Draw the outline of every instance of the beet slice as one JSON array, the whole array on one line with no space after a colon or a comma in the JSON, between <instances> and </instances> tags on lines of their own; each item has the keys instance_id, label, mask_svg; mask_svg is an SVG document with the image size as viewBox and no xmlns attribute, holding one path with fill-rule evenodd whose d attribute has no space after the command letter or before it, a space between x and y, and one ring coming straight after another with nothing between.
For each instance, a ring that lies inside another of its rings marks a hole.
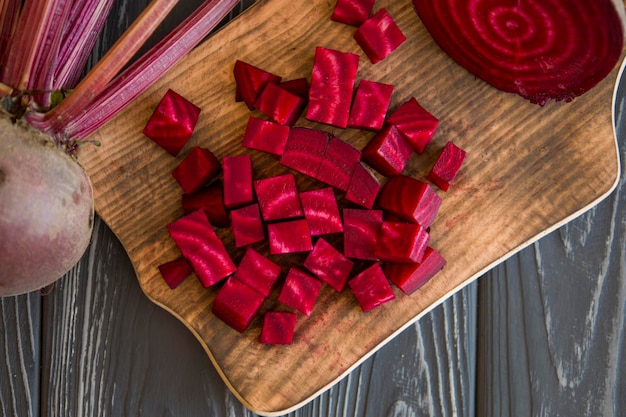
<instances>
[{"instance_id":1,"label":"beet slice","mask_svg":"<svg viewBox=\"0 0 626 417\"><path fill-rule=\"evenodd\" d=\"M453 59L468 71L500 90L517 94L535 103L543 105L551 99L569 101L592 88L609 74L619 60L624 44L623 2L608 0L563 0L547 2L520 2L448 0L437 1L425 0L413 0L414 8L437 44Z\"/></svg>"},{"instance_id":2,"label":"beet slice","mask_svg":"<svg viewBox=\"0 0 626 417\"><path fill-rule=\"evenodd\" d=\"M273 83L268 83L258 96L255 102L255 108L262 112L272 120L282 125L294 125L302 113L306 104L306 100L282 88L278 85Z\"/></svg>"},{"instance_id":3,"label":"beet slice","mask_svg":"<svg viewBox=\"0 0 626 417\"><path fill-rule=\"evenodd\" d=\"M293 266L289 270L286 278L279 295L278 300L279 302L304 314L310 316L320 291L322 283L319 279L297 267Z\"/></svg>"},{"instance_id":4,"label":"beet slice","mask_svg":"<svg viewBox=\"0 0 626 417\"><path fill-rule=\"evenodd\" d=\"M418 289L441 270L445 266L446 261L437 251L430 247L427 247L421 262L417 263L385 263L383 269L387 277L406 294L410 295Z\"/></svg>"},{"instance_id":5,"label":"beet slice","mask_svg":"<svg viewBox=\"0 0 626 417\"><path fill-rule=\"evenodd\" d=\"M453 181L461 167L466 156L466 151L465 151L451 142L447 142L435 163L429 173L427 178L436 185L443 191L447 191L451 182Z\"/></svg>"},{"instance_id":6,"label":"beet slice","mask_svg":"<svg viewBox=\"0 0 626 417\"><path fill-rule=\"evenodd\" d=\"M282 165L313 178L316 178L329 141L329 137L328 133L315 129L303 127L291 127L280 161Z\"/></svg>"},{"instance_id":7,"label":"beet slice","mask_svg":"<svg viewBox=\"0 0 626 417\"><path fill-rule=\"evenodd\" d=\"M192 148L188 155L183 159L173 171L172 175L186 194L193 193L197 191L210 181L218 173L221 168L220 162L210 150L196 146Z\"/></svg>"},{"instance_id":8,"label":"beet slice","mask_svg":"<svg viewBox=\"0 0 626 417\"><path fill-rule=\"evenodd\" d=\"M410 223L383 221L378 231L378 242L374 253L377 258L383 261L396 262L421 262L429 242L430 236L428 232L421 225L414 223Z\"/></svg>"},{"instance_id":9,"label":"beet slice","mask_svg":"<svg viewBox=\"0 0 626 417\"><path fill-rule=\"evenodd\" d=\"M311 251L313 247L310 233L306 219L297 219L275 223L267 224L270 253L271 255Z\"/></svg>"},{"instance_id":10,"label":"beet slice","mask_svg":"<svg viewBox=\"0 0 626 417\"><path fill-rule=\"evenodd\" d=\"M281 125L271 121L252 116L250 116L245 130L242 144L244 147L280 156L282 154L290 132L289 126Z\"/></svg>"},{"instance_id":11,"label":"beet slice","mask_svg":"<svg viewBox=\"0 0 626 417\"><path fill-rule=\"evenodd\" d=\"M416 99L413 97L400 105L389 117L387 121L390 124L395 125L398 129L407 139L418 153L423 153L426 147L430 142L436 133L439 123L438 119L419 104Z\"/></svg>"},{"instance_id":12,"label":"beet slice","mask_svg":"<svg viewBox=\"0 0 626 417\"><path fill-rule=\"evenodd\" d=\"M360 25L354 34L354 38L366 54L373 64L380 62L407 40L405 36L392 17L385 8L381 9Z\"/></svg>"},{"instance_id":13,"label":"beet slice","mask_svg":"<svg viewBox=\"0 0 626 417\"><path fill-rule=\"evenodd\" d=\"M285 174L277 176L254 181L254 188L256 193L262 216L265 221L271 221L299 217L303 216L303 213L294 174Z\"/></svg>"},{"instance_id":14,"label":"beet slice","mask_svg":"<svg viewBox=\"0 0 626 417\"><path fill-rule=\"evenodd\" d=\"M348 127L352 128L375 131L380 130L383 126L393 92L393 85L367 80L361 80L357 86L348 121Z\"/></svg>"},{"instance_id":15,"label":"beet slice","mask_svg":"<svg viewBox=\"0 0 626 417\"><path fill-rule=\"evenodd\" d=\"M230 220L223 201L223 184L219 181L215 181L209 185L191 194L183 194L181 203L185 215L200 209L204 211L210 223L214 226L223 228L230 226Z\"/></svg>"},{"instance_id":16,"label":"beet slice","mask_svg":"<svg viewBox=\"0 0 626 417\"><path fill-rule=\"evenodd\" d=\"M259 338L259 342L263 344L275 344L288 345L292 343L293 336L297 319L297 313L280 311L267 311L264 315L263 326Z\"/></svg>"},{"instance_id":17,"label":"beet slice","mask_svg":"<svg viewBox=\"0 0 626 417\"><path fill-rule=\"evenodd\" d=\"M346 200L368 209L372 208L380 191L381 185L379 181L373 173L367 167L360 163L356 165L356 166L345 196Z\"/></svg>"},{"instance_id":18,"label":"beet slice","mask_svg":"<svg viewBox=\"0 0 626 417\"><path fill-rule=\"evenodd\" d=\"M320 164L319 169L315 178L342 191L347 191L354 172L361 159L361 152L346 142L334 136L331 136Z\"/></svg>"},{"instance_id":19,"label":"beet slice","mask_svg":"<svg viewBox=\"0 0 626 417\"><path fill-rule=\"evenodd\" d=\"M258 96L268 83L279 83L283 77L278 76L244 61L236 60L234 68L234 76L236 84L236 100L242 100L250 110L253 110Z\"/></svg>"},{"instance_id":20,"label":"beet slice","mask_svg":"<svg viewBox=\"0 0 626 417\"><path fill-rule=\"evenodd\" d=\"M310 230L311 236L316 236L343 232L343 226L334 191L332 187L325 188L301 192L300 197L301 204Z\"/></svg>"},{"instance_id":21,"label":"beet slice","mask_svg":"<svg viewBox=\"0 0 626 417\"><path fill-rule=\"evenodd\" d=\"M158 104L143 130L143 134L160 146L173 156L177 156L192 135L198 120L201 109L179 94L169 88Z\"/></svg>"},{"instance_id":22,"label":"beet slice","mask_svg":"<svg viewBox=\"0 0 626 417\"><path fill-rule=\"evenodd\" d=\"M308 255L302 265L320 279L328 284L337 291L341 291L346 283L354 265L354 263L335 248L323 238L319 238L316 243L313 249Z\"/></svg>"},{"instance_id":23,"label":"beet slice","mask_svg":"<svg viewBox=\"0 0 626 417\"><path fill-rule=\"evenodd\" d=\"M373 8L375 0L337 0L331 16L331 20L353 26L358 27L368 19Z\"/></svg>"},{"instance_id":24,"label":"beet slice","mask_svg":"<svg viewBox=\"0 0 626 417\"><path fill-rule=\"evenodd\" d=\"M394 125L386 125L383 129L372 138L365 147L362 152L362 157L365 162L382 174L386 176L392 176L400 174L406 166L414 150L411 144L399 131Z\"/></svg>"},{"instance_id":25,"label":"beet slice","mask_svg":"<svg viewBox=\"0 0 626 417\"><path fill-rule=\"evenodd\" d=\"M225 207L229 209L251 203L254 201L252 185L253 178L252 163L252 158L248 155L239 155L237 156L227 156L222 159L223 179L223 197Z\"/></svg>"},{"instance_id":26,"label":"beet slice","mask_svg":"<svg viewBox=\"0 0 626 417\"><path fill-rule=\"evenodd\" d=\"M379 264L376 263L357 275L348 282L349 287L357 300L363 312L369 311L376 307L395 299L395 295L392 288Z\"/></svg>"},{"instance_id":27,"label":"beet slice","mask_svg":"<svg viewBox=\"0 0 626 417\"><path fill-rule=\"evenodd\" d=\"M378 261L378 259L375 254L375 249L377 245L378 232L383 220L383 210L352 209L347 208L343 210L344 234L344 254L347 258Z\"/></svg>"},{"instance_id":28,"label":"beet slice","mask_svg":"<svg viewBox=\"0 0 626 417\"><path fill-rule=\"evenodd\" d=\"M245 283L267 297L269 296L272 289L279 277L281 272L281 267L254 249L248 248L238 266L235 276L240 281Z\"/></svg>"},{"instance_id":29,"label":"beet slice","mask_svg":"<svg viewBox=\"0 0 626 417\"><path fill-rule=\"evenodd\" d=\"M248 327L261 308L265 299L263 295L251 287L235 278L230 276L219 290L214 299L212 309L213 314L228 325L242 334Z\"/></svg>"},{"instance_id":30,"label":"beet slice","mask_svg":"<svg viewBox=\"0 0 626 417\"><path fill-rule=\"evenodd\" d=\"M258 204L255 203L247 206L235 209L231 211L231 225L236 247L239 248L259 242L263 241L265 238L265 234Z\"/></svg>"},{"instance_id":31,"label":"beet slice","mask_svg":"<svg viewBox=\"0 0 626 417\"><path fill-rule=\"evenodd\" d=\"M346 129L349 116L350 108L358 66L359 56L355 54L322 47L316 47L309 91L309 97L306 118L313 121L331 125Z\"/></svg>"},{"instance_id":32,"label":"beet slice","mask_svg":"<svg viewBox=\"0 0 626 417\"><path fill-rule=\"evenodd\" d=\"M305 105L308 101L309 87L308 80L303 77L302 78L298 78L290 80L283 81L280 83L280 87L305 100Z\"/></svg>"},{"instance_id":33,"label":"beet slice","mask_svg":"<svg viewBox=\"0 0 626 417\"><path fill-rule=\"evenodd\" d=\"M167 284L171 289L175 289L183 280L193 272L191 265L183 258L180 258L167 262L158 266L158 268L163 278Z\"/></svg>"},{"instance_id":34,"label":"beet slice","mask_svg":"<svg viewBox=\"0 0 626 417\"><path fill-rule=\"evenodd\" d=\"M203 210L197 210L172 222L166 226L169 233L184 257L191 265L197 277L205 288L213 285L234 272L236 268L223 243L214 231Z\"/></svg>"},{"instance_id":35,"label":"beet slice","mask_svg":"<svg viewBox=\"0 0 626 417\"><path fill-rule=\"evenodd\" d=\"M433 222L441 205L442 200L428 183L405 175L398 175L389 179L382 189L378 201L379 206L383 209L394 214L403 220L416 223L427 229Z\"/></svg>"}]
</instances>

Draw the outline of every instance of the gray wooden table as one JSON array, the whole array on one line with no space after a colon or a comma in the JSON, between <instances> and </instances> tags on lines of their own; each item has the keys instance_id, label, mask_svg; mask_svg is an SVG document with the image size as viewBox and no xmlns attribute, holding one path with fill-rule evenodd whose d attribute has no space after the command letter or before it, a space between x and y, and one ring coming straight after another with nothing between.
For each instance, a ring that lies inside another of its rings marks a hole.
<instances>
[{"instance_id":1,"label":"gray wooden table","mask_svg":"<svg viewBox=\"0 0 626 417\"><path fill-rule=\"evenodd\" d=\"M335 386L290 416L366 416L370 417L461 416L626 416L626 382L620 377L626 373L626 191L623 169L617 190L597 207L531 245L443 303L359 366ZM117 239L101 221L97 220L92 244L81 262L58 282L50 295L31 294L0 299L0 416L252 416L226 388L200 344L182 323L152 303L142 294L129 261ZM146 4L147 0L117 3L93 57L97 60ZM174 11L169 27L199 2L186 0ZM621 159L626 161L626 130L617 129ZM622 89L618 102L618 126L626 123L624 111L626 103Z\"/></svg>"}]
</instances>

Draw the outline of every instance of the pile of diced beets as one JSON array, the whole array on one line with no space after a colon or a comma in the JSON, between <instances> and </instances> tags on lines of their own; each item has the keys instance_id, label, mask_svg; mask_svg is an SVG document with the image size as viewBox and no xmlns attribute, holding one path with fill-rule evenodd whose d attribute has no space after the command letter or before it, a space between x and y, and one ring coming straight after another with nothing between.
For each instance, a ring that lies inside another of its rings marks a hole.
<instances>
[{"instance_id":1,"label":"pile of diced beets","mask_svg":"<svg viewBox=\"0 0 626 417\"><path fill-rule=\"evenodd\" d=\"M204 287L217 287L212 313L236 330L244 333L276 286L280 285L276 302L286 308L264 312L259 342L269 344L291 344L298 314L309 316L324 283L340 293L348 285L361 309L366 312L395 298L390 281L409 296L445 266L446 261L430 244L430 227L443 201L431 184L445 192L461 167L466 152L448 141L425 181L401 174L413 153L422 154L437 130L439 120L412 98L387 115L394 86L362 78L357 85L358 55L317 46L310 77L283 81L281 77L243 61L235 62L236 99L258 113L250 116L241 142L244 148L274 155L283 166L294 171L267 178L256 178L251 155L224 156L221 161L207 148L193 147L171 174L181 187L184 216L167 225L167 230L183 256L158 266L163 277L172 290L193 272ZM380 62L406 39L385 8L372 15L374 0L338 0L331 20L359 27L353 35L373 64ZM175 157L179 154L192 134L201 109L170 89L158 104L143 133ZM362 151L322 129L294 126L303 113L309 121L341 128L353 128L376 132ZM230 228L236 248L246 251L237 266L214 228ZM286 272L273 258L292 253L307 253L301 265L290 265ZM317 181L320 187L299 191L296 177L300 173ZM263 253L253 245L265 243L269 253ZM372 169L387 179L382 185ZM346 199L339 206L336 194ZM367 264L357 269L356 262Z\"/></svg>"}]
</instances>

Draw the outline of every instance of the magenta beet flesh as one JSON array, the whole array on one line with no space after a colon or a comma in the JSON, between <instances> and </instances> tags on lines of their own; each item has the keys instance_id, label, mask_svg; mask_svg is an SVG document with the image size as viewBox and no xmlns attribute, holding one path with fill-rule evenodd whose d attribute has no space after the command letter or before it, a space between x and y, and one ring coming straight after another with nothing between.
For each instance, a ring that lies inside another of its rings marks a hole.
<instances>
[{"instance_id":1,"label":"magenta beet flesh","mask_svg":"<svg viewBox=\"0 0 626 417\"><path fill-rule=\"evenodd\" d=\"M353 26L357 27L364 23L369 17L374 5L375 0L337 0L331 16L331 20Z\"/></svg>"},{"instance_id":2,"label":"magenta beet flesh","mask_svg":"<svg viewBox=\"0 0 626 417\"><path fill-rule=\"evenodd\" d=\"M271 121L262 119L257 117L251 116L248 120L242 143L244 147L280 156L282 154L290 132L289 126L285 126Z\"/></svg>"},{"instance_id":3,"label":"magenta beet flesh","mask_svg":"<svg viewBox=\"0 0 626 417\"><path fill-rule=\"evenodd\" d=\"M163 278L170 288L173 289L177 287L183 280L193 272L191 265L183 258L180 258L167 262L158 266L158 268Z\"/></svg>"},{"instance_id":4,"label":"magenta beet flesh","mask_svg":"<svg viewBox=\"0 0 626 417\"><path fill-rule=\"evenodd\" d=\"M204 211L209 221L213 226L220 227L228 227L231 223L223 201L223 187L221 182L217 181L191 194L183 194L181 203L185 215L200 209Z\"/></svg>"},{"instance_id":5,"label":"magenta beet flesh","mask_svg":"<svg viewBox=\"0 0 626 417\"><path fill-rule=\"evenodd\" d=\"M343 232L343 226L334 192L335 191L330 187L308 191L300 193L300 199L306 220L309 226L311 236L316 236Z\"/></svg>"},{"instance_id":6,"label":"magenta beet flesh","mask_svg":"<svg viewBox=\"0 0 626 417\"><path fill-rule=\"evenodd\" d=\"M362 152L363 160L383 175L388 176L392 176L400 174L406 166L413 152L413 148L411 144L399 131L394 125L386 125L383 129L372 138L365 147Z\"/></svg>"},{"instance_id":7,"label":"magenta beet flesh","mask_svg":"<svg viewBox=\"0 0 626 417\"><path fill-rule=\"evenodd\" d=\"M234 329L241 333L244 332L262 307L265 297L260 293L234 277L230 277L219 290L213 302L212 311L218 318Z\"/></svg>"},{"instance_id":8,"label":"magenta beet flesh","mask_svg":"<svg viewBox=\"0 0 626 417\"><path fill-rule=\"evenodd\" d=\"M304 109L306 100L284 89L278 85L273 83L268 83L259 95L255 103L256 108L278 124L291 126L297 121Z\"/></svg>"},{"instance_id":9,"label":"magenta beet flesh","mask_svg":"<svg viewBox=\"0 0 626 417\"><path fill-rule=\"evenodd\" d=\"M264 70L244 61L236 60L234 68L234 76L236 84L236 100L242 100L250 110L253 110L258 96L268 83L280 83L281 77Z\"/></svg>"},{"instance_id":10,"label":"magenta beet flesh","mask_svg":"<svg viewBox=\"0 0 626 417\"><path fill-rule=\"evenodd\" d=\"M442 199L437 194L431 186L427 183L405 175L398 175L389 179L380 192L378 203L381 208L397 216L403 220L420 224L422 227L427 228L432 224L442 203Z\"/></svg>"},{"instance_id":11,"label":"magenta beet flesh","mask_svg":"<svg viewBox=\"0 0 626 417\"><path fill-rule=\"evenodd\" d=\"M336 137L332 136L329 141L320 164L319 169L315 178L342 191L347 191L353 174L356 167L359 163L361 158L361 152L346 142Z\"/></svg>"},{"instance_id":12,"label":"magenta beet flesh","mask_svg":"<svg viewBox=\"0 0 626 417\"><path fill-rule=\"evenodd\" d=\"M451 182L453 181L461 167L466 156L466 152L462 149L451 142L447 142L434 165L428 175L428 179L439 187L443 191L447 191Z\"/></svg>"},{"instance_id":13,"label":"magenta beet flesh","mask_svg":"<svg viewBox=\"0 0 626 417\"><path fill-rule=\"evenodd\" d=\"M329 140L329 135L325 132L315 129L303 127L292 127L289 132L288 138L283 151L280 161L281 164L298 172L313 178L317 178L319 168L325 153Z\"/></svg>"},{"instance_id":14,"label":"magenta beet flesh","mask_svg":"<svg viewBox=\"0 0 626 417\"><path fill-rule=\"evenodd\" d=\"M270 250L270 254L280 254L311 251L313 247L310 233L306 219L299 219L275 223L267 224Z\"/></svg>"},{"instance_id":15,"label":"magenta beet flesh","mask_svg":"<svg viewBox=\"0 0 626 417\"><path fill-rule=\"evenodd\" d=\"M383 220L383 212L379 210L351 209L347 208L343 210L344 231L344 255L348 258L377 261L378 259L375 254L375 249L377 245L378 232Z\"/></svg>"},{"instance_id":16,"label":"magenta beet flesh","mask_svg":"<svg viewBox=\"0 0 626 417\"><path fill-rule=\"evenodd\" d=\"M263 344L275 344L288 345L292 343L293 336L297 319L296 313L291 312L267 311L264 315L262 330L258 341Z\"/></svg>"},{"instance_id":17,"label":"magenta beet flesh","mask_svg":"<svg viewBox=\"0 0 626 417\"><path fill-rule=\"evenodd\" d=\"M421 262L429 242L430 236L428 232L421 225L413 223L394 222L384 221L379 227L377 245L375 249L375 256L382 261L397 262Z\"/></svg>"},{"instance_id":18,"label":"magenta beet flesh","mask_svg":"<svg viewBox=\"0 0 626 417\"><path fill-rule=\"evenodd\" d=\"M420 263L384 263L384 271L387 277L406 294L409 295L416 291L445 266L446 262L444 258L436 251L428 246Z\"/></svg>"},{"instance_id":19,"label":"magenta beet flesh","mask_svg":"<svg viewBox=\"0 0 626 417\"><path fill-rule=\"evenodd\" d=\"M380 191L381 185L379 181L369 168L360 163L356 165L356 166L345 196L346 200L368 209L372 208Z\"/></svg>"},{"instance_id":20,"label":"magenta beet flesh","mask_svg":"<svg viewBox=\"0 0 626 417\"><path fill-rule=\"evenodd\" d=\"M226 208L232 208L252 203L254 198L252 185L253 177L252 160L249 155L239 155L237 156L230 156L224 157L222 161L223 175L223 194L224 204Z\"/></svg>"},{"instance_id":21,"label":"magenta beet flesh","mask_svg":"<svg viewBox=\"0 0 626 417\"><path fill-rule=\"evenodd\" d=\"M281 267L257 251L252 248L248 248L239 264L238 268L235 274L236 278L258 291L266 297L268 297L275 283L279 277L281 272Z\"/></svg>"},{"instance_id":22,"label":"magenta beet flesh","mask_svg":"<svg viewBox=\"0 0 626 417\"><path fill-rule=\"evenodd\" d=\"M278 298L279 302L300 312L308 316L310 315L317 299L322 285L322 282L310 274L295 266L290 268Z\"/></svg>"},{"instance_id":23,"label":"magenta beet flesh","mask_svg":"<svg viewBox=\"0 0 626 417\"><path fill-rule=\"evenodd\" d=\"M357 275L348 282L350 288L358 302L363 312L369 311L378 306L379 306L396 298L392 288L379 264L374 264L364 271Z\"/></svg>"},{"instance_id":24,"label":"magenta beet flesh","mask_svg":"<svg viewBox=\"0 0 626 417\"><path fill-rule=\"evenodd\" d=\"M236 247L239 248L259 242L263 241L265 238L265 234L258 204L255 203L250 205L231 210L231 225Z\"/></svg>"},{"instance_id":25,"label":"magenta beet flesh","mask_svg":"<svg viewBox=\"0 0 626 417\"><path fill-rule=\"evenodd\" d=\"M319 238L314 247L305 260L303 266L320 279L328 284L337 291L342 290L352 270L354 263L335 248L323 238Z\"/></svg>"},{"instance_id":26,"label":"magenta beet flesh","mask_svg":"<svg viewBox=\"0 0 626 417\"><path fill-rule=\"evenodd\" d=\"M220 162L213 154L210 150L199 147L194 147L172 172L172 175L186 194L193 193L197 191L210 181L218 172L221 168Z\"/></svg>"},{"instance_id":27,"label":"magenta beet flesh","mask_svg":"<svg viewBox=\"0 0 626 417\"><path fill-rule=\"evenodd\" d=\"M418 153L423 153L426 147L430 142L436 133L439 123L438 119L420 105L415 98L412 98L401 104L389 117L387 121L390 124L395 125L411 144Z\"/></svg>"},{"instance_id":28,"label":"magenta beet flesh","mask_svg":"<svg viewBox=\"0 0 626 417\"><path fill-rule=\"evenodd\" d=\"M303 216L303 213L299 198L299 195L294 174L286 174L259 180L254 182L254 187L264 222L299 217Z\"/></svg>"},{"instance_id":29,"label":"magenta beet flesh","mask_svg":"<svg viewBox=\"0 0 626 417\"><path fill-rule=\"evenodd\" d=\"M367 80L361 80L357 86L355 96L352 105L348 122L348 127L353 128L366 130L377 131L381 129L385 120L393 91L393 85Z\"/></svg>"},{"instance_id":30,"label":"magenta beet flesh","mask_svg":"<svg viewBox=\"0 0 626 417\"><path fill-rule=\"evenodd\" d=\"M406 41L406 37L402 32L386 9L382 8L359 27L354 34L354 38L361 47L373 64L380 62Z\"/></svg>"}]
</instances>

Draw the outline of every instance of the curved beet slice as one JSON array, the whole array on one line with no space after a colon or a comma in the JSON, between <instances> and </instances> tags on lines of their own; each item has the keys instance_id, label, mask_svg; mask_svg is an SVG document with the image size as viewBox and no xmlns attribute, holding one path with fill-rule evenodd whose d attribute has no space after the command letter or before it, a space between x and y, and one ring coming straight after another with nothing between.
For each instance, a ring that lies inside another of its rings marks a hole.
<instances>
[{"instance_id":1,"label":"curved beet slice","mask_svg":"<svg viewBox=\"0 0 626 417\"><path fill-rule=\"evenodd\" d=\"M414 7L423 23L439 46L460 65L496 88L506 92L516 93L534 103L542 105L551 99L569 101L592 88L614 68L621 54L624 42L624 7L621 1L611 0L567 0L535 1L499 0L413 0Z\"/></svg>"}]
</instances>

